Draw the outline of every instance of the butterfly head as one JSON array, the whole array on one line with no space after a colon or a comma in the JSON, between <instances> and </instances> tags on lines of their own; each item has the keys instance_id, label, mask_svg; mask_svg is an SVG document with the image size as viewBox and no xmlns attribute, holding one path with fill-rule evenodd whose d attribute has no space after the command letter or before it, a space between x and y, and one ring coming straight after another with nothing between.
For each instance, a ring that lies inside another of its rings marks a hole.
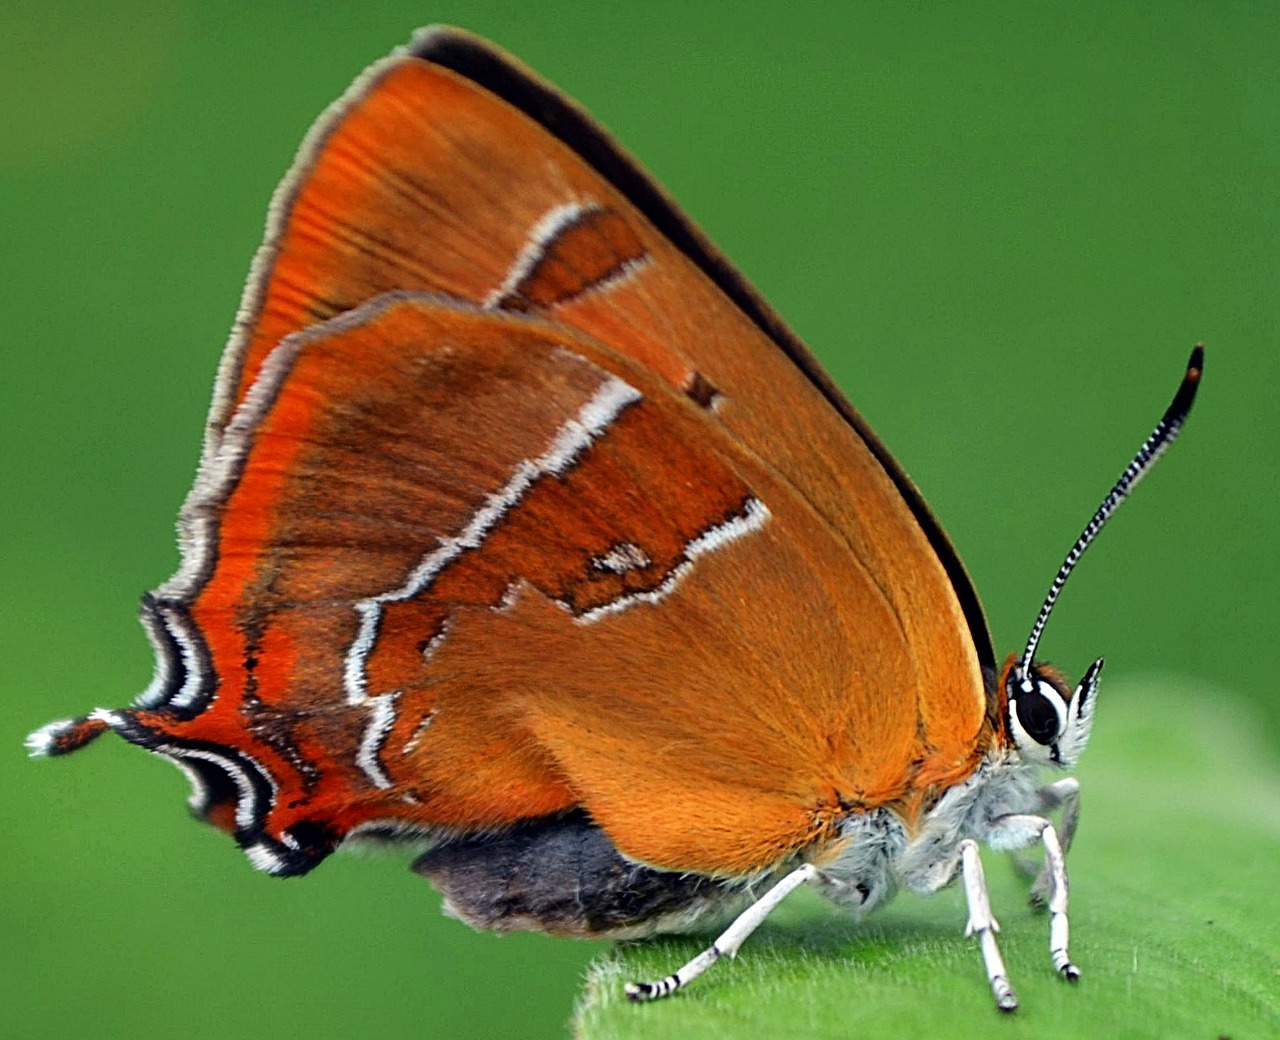
<instances>
[{"instance_id":1,"label":"butterfly head","mask_svg":"<svg viewBox=\"0 0 1280 1040\"><path fill-rule=\"evenodd\" d=\"M1004 671L1001 682L1006 701L1005 722L1008 737L1025 761L1071 769L1076 764L1089 738L1103 659L1099 658L1091 665L1074 691L1059 671L1050 666L1034 663L1025 672L1018 658L1011 657Z\"/></svg>"}]
</instances>

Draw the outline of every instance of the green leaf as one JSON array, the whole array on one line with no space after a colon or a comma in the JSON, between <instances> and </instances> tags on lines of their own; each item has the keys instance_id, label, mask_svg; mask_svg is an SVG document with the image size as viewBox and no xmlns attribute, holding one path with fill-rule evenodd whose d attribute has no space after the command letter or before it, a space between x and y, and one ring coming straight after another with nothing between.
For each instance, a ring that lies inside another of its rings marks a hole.
<instances>
[{"instance_id":1,"label":"green leaf","mask_svg":"<svg viewBox=\"0 0 1280 1040\"><path fill-rule=\"evenodd\" d=\"M983 850L1006 965L1022 1007L1007 1017L995 1011L975 941L962 937L966 916L961 893L954 887L927 899L906 895L859 926L809 892L798 893L745 946L735 962L722 962L676 997L646 1005L631 1005L622 992L626 980L660 978L701 949L706 939L666 939L619 945L593 962L575 1022L580 1040L687 1038L970 1037L1244 1038L1280 1035L1280 778L1273 758L1258 744L1254 727L1229 697L1155 680L1105 686L1093 740L1082 766L1082 824L1070 856L1072 956L1085 975L1076 987L1057 979L1049 960L1047 916L1027 906L1027 885L1004 856Z\"/></svg>"}]
</instances>

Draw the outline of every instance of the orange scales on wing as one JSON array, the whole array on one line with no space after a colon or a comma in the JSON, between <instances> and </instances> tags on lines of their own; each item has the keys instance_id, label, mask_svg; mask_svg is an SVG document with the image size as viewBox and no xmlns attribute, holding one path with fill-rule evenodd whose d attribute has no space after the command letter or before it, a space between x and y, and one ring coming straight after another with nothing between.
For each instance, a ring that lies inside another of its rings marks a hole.
<instances>
[{"instance_id":1,"label":"orange scales on wing","mask_svg":"<svg viewBox=\"0 0 1280 1040\"><path fill-rule=\"evenodd\" d=\"M868 805L896 799L909 822L929 793L969 774L984 741L984 696L973 639L954 588L926 534L862 428L854 428L814 381L612 185L562 142L516 109L450 70L407 57L386 64L349 95L337 123L320 133L289 191L243 347L238 390L215 405L215 419L245 395L271 346L287 333L388 289L425 288L504 309L542 313L586 331L675 390L699 383L714 389L699 400L718 403L693 437L715 436L782 489L808 503L845 551L812 577L808 603L831 597L841 571L865 575L847 610L882 643L897 644L907 663L884 671L873 652L846 659L835 691L866 733L875 734L884 714L909 722L914 747L908 755L865 741L858 753L888 772L870 788L822 795ZM335 584L325 594L348 609L330 614L307 605L316 588L288 587L270 555L255 561L275 501L307 503L320 485L353 473L370 482L369 459L315 465L315 487L273 486L294 464L282 456L228 503L237 552L221 551L219 572L194 609L213 651L224 695L203 723L232 734L237 694L256 696L304 761L342 742L351 748L363 731L342 695L342 665L357 622L351 602L397 588L430 545L459 526L419 526L394 553L377 548L386 532L366 532L344 513L342 538L365 547L356 584ZM447 814L453 824L539 814L574 803L569 784L550 763L549 745L572 758L571 741L541 692L520 710L540 721L540 737L479 712L458 745L510 766L493 785L478 771L465 799L438 773L469 768L458 758L430 757L402 710L387 741L389 752L412 745L422 784L457 795ZM452 615L436 602L391 603L387 615L405 617L368 661L373 689L397 689L427 649L443 665L461 652L470 631L480 643L555 590L531 590L496 622L490 606L501 575L471 564L439 577L461 605ZM350 769L319 778L338 789L278 801L275 817L322 803L344 807L340 830L385 803ZM604 638L646 614L624 611L600 626L572 630L591 661L629 661L627 649ZM465 454L470 427L445 451L455 469L475 464L475 494L500 488L499 475L484 465L513 462L505 455ZM732 745L737 784L785 728L779 716L760 749ZM244 639L243 604L274 599L289 605ZM418 716L439 745L461 721L423 702ZM222 671L240 662L248 648L255 663L251 689ZM331 401L359 391L367 359L347 387L325 386ZM796 683L791 714L819 719ZM441 480L449 465L421 466L419 480ZM434 679L420 681L434 698L457 695ZM533 568L554 566L554 547L544 543L548 558L528 556ZM699 562L699 588L714 557L740 551L731 546ZM486 603L484 619L467 621L470 598ZM739 695L754 699L759 676L748 675ZM485 675L484 662L467 659L462 674ZM426 812L402 800L397 819ZM682 616L673 598L663 604L667 620ZM297 646L330 648L300 660ZM256 747L285 776L278 754ZM508 713L507 698L497 697L493 712ZM659 680L628 669L640 685ZM497 553L512 529L485 548ZM743 609L738 595L730 600L730 617Z\"/></svg>"},{"instance_id":2,"label":"orange scales on wing","mask_svg":"<svg viewBox=\"0 0 1280 1040\"><path fill-rule=\"evenodd\" d=\"M382 68L349 97L341 121L327 131L310 165L300 169L282 225L275 264L268 272L262 316L246 355L242 385L246 385L261 351L293 322L309 323L324 299L346 303L389 288L438 289L482 303L516 306L517 297L502 292L550 214L576 206L591 219L566 222L562 232L544 242L540 264L529 265L518 299L521 310L549 300L549 313L600 338L679 387L698 376L715 388L720 402L714 419L806 499L841 536L893 604L894 626L915 657L917 676L900 691L884 692L876 675L864 675L849 693L875 710L876 698L914 701L921 721L921 752L914 783L926 789L952 782L972 768L984 721L984 697L972 633L948 575L865 430L853 429L812 380L618 191L569 148L520 112L448 69L405 57ZM582 275L576 295L570 275ZM611 248L617 263L602 263Z\"/></svg>"},{"instance_id":3,"label":"orange scales on wing","mask_svg":"<svg viewBox=\"0 0 1280 1040\"><path fill-rule=\"evenodd\" d=\"M613 351L566 329L430 299L368 307L361 321L315 331L281 348L265 378L283 377L271 407L254 421L243 470L224 512L218 543L229 559L257 559L255 574L221 565L191 608L210 640L222 703L170 730L184 739L219 740L269 758L261 743L267 725L233 734L235 694L249 689L289 726L288 741L302 760L321 755L327 768L306 785L296 769L273 769L282 790L266 826L275 835L305 819L342 831L374 819L475 828L583 804L624 851L649 863L721 874L756 870L830 832L846 806L886 804L907 797L919 754L917 720L890 698L873 712L848 695L864 669L908 687L916 670L902 642L881 635L894 627L891 609L869 576L807 503L684 395ZM563 474L536 479L478 549L459 553L420 594L386 603L380 635L368 658L366 697L395 695L396 719L379 752L390 786L379 788L356 765L370 714L343 689L344 651L357 636L356 601L401 587L425 550L458 531L522 463L544 451L568 416L607 379L639 394ZM748 501L767 503L769 520L691 561L678 556L699 533L748 519ZM636 544L653 569L591 581L591 564L622 544ZM584 624L591 611L646 591L662 603L628 602ZM296 451L279 483L280 454L290 442ZM278 672L259 676L269 646ZM419 437L403 434L421 416Z\"/></svg>"}]
</instances>

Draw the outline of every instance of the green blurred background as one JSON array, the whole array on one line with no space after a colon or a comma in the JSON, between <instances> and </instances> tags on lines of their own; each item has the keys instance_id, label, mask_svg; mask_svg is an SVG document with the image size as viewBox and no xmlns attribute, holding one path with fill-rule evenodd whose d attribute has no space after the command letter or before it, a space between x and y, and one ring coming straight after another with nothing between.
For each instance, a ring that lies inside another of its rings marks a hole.
<instances>
[{"instance_id":1,"label":"green blurred background","mask_svg":"<svg viewBox=\"0 0 1280 1040\"><path fill-rule=\"evenodd\" d=\"M927 494L976 577L1002 652L1019 644L1063 552L1171 394L1192 343L1208 342L1205 390L1185 439L1100 542L1065 598L1041 651L1077 674L1093 654L1107 653L1110 676L1187 677L1249 701L1270 748L1280 747L1280 709L1271 650L1275 626L1280 263L1280 7L1270 3L870 4L543 3L199 4L0 4L0 283L5 304L0 565L5 716L0 732L5 854L0 859L0 1032L6 1036L549 1037L561 1035L590 946L532 936L482 937L438 916L438 897L396 857L338 856L305 881L279 882L253 872L224 837L185 818L185 780L168 766L112 740L64 763L26 763L20 739L47 719L129 700L150 679L150 653L134 618L137 596L175 568L172 521L193 472L211 380L272 190L309 123L361 69L429 21L455 22L499 41L582 101L641 158L810 343Z\"/></svg>"}]
</instances>

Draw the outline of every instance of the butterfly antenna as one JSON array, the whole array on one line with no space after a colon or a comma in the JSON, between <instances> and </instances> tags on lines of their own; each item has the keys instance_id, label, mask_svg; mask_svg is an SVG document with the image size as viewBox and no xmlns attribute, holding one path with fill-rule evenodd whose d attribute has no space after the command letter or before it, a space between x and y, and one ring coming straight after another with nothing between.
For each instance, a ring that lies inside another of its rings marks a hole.
<instances>
[{"instance_id":1,"label":"butterfly antenna","mask_svg":"<svg viewBox=\"0 0 1280 1040\"><path fill-rule=\"evenodd\" d=\"M1192 350L1185 375L1169 407L1109 492L1067 555L1052 583L1031 632L1019 665L1018 675L1022 686L1029 689L1032 661L1049 616L1069 576L1084 553L1108 520L1174 441L1183 427L1194 401L1202 373L1204 352L1202 343Z\"/></svg>"}]
</instances>

